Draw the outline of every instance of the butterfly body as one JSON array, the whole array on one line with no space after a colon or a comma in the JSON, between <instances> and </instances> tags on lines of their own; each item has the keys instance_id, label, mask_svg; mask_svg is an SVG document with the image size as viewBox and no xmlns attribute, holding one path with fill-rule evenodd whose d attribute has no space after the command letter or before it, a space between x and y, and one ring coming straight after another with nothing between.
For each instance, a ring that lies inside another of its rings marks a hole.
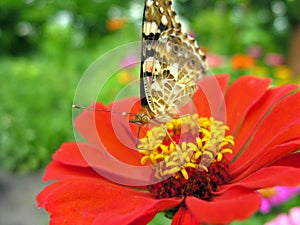
<instances>
[{"instance_id":1,"label":"butterfly body","mask_svg":"<svg viewBox=\"0 0 300 225\"><path fill-rule=\"evenodd\" d=\"M173 9L171 0L146 0L145 3L142 31L141 71L140 76L140 81L141 109L130 122L137 123L143 125L148 123L152 120L158 123L164 123L170 121L178 113L178 109L189 101L197 89L197 83L205 74L207 70L206 59L204 54L198 46L195 40L181 31L181 25L177 20L176 14Z\"/></svg>"}]
</instances>

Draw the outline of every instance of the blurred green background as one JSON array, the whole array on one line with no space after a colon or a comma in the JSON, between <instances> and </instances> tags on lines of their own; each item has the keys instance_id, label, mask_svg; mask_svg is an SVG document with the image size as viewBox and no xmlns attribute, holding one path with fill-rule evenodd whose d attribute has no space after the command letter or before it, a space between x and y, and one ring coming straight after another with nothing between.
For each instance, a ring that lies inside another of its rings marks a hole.
<instances>
[{"instance_id":1,"label":"blurred green background","mask_svg":"<svg viewBox=\"0 0 300 225\"><path fill-rule=\"evenodd\" d=\"M63 142L74 141L71 114L71 107L77 84L87 68L97 57L122 44L141 40L141 23L144 0L94 0L90 1L74 0L59 1L55 0L1 0L0 5L0 153L0 166L1 170L23 173L33 172L45 167L51 159L51 155ZM274 78L274 85L292 82L298 82L300 75L299 61L300 25L300 0L184 0L176 0L174 6L179 15L180 20L191 34L195 36L199 44L208 55L212 73L230 73L234 79L243 74L253 74L260 76ZM139 76L138 70L120 71L119 79L115 80L114 88L118 90L128 81ZM102 100L107 103L111 100L107 90Z\"/></svg>"}]
</instances>

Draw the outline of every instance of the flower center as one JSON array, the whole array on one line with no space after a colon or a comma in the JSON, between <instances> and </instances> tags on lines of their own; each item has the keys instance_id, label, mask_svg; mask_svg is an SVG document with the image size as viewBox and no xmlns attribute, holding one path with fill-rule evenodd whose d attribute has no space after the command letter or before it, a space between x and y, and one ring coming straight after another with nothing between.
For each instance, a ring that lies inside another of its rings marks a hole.
<instances>
[{"instance_id":1,"label":"flower center","mask_svg":"<svg viewBox=\"0 0 300 225\"><path fill-rule=\"evenodd\" d=\"M139 152L144 155L141 160L142 165L147 163L153 166L153 176L161 180L159 183L149 185L148 188L155 198L165 198L193 196L205 200L211 200L214 192L219 190L219 186L228 182L229 177L228 172L228 162L224 156L227 153L232 154L230 147L234 145L233 136L224 134L229 128L220 121L210 118L203 117L201 118L196 114L192 116L186 116L178 119L174 119L164 125L150 129L145 137L140 140L139 148Z\"/></svg>"}]
</instances>

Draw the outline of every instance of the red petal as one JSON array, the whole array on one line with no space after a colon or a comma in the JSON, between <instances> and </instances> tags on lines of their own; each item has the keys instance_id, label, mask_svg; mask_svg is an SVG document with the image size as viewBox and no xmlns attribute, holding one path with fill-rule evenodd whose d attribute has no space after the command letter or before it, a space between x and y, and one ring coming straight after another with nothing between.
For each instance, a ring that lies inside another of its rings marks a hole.
<instances>
[{"instance_id":1,"label":"red petal","mask_svg":"<svg viewBox=\"0 0 300 225\"><path fill-rule=\"evenodd\" d=\"M236 182L228 186L242 186L255 190L271 187L278 186L296 186L300 185L300 168L299 161L298 162L298 166L296 167L284 166L272 166L265 168L262 169L250 175L242 180L238 182ZM300 158L300 157L298 157L298 161Z\"/></svg>"},{"instance_id":2,"label":"red petal","mask_svg":"<svg viewBox=\"0 0 300 225\"><path fill-rule=\"evenodd\" d=\"M198 90L193 97L195 106L200 117L208 117L212 116L217 119L222 120L224 120L224 114L221 109L224 108L224 93L226 89L229 79L229 75L220 75L216 76L209 76L202 78L198 84L199 88Z\"/></svg>"},{"instance_id":3,"label":"red petal","mask_svg":"<svg viewBox=\"0 0 300 225\"><path fill-rule=\"evenodd\" d=\"M249 76L243 76L236 80L230 87L225 97L226 105L227 120L227 124L230 128L233 134L238 127L247 113L253 106L265 93L267 89L271 82L271 79L263 79L255 77Z\"/></svg>"},{"instance_id":4,"label":"red petal","mask_svg":"<svg viewBox=\"0 0 300 225\"><path fill-rule=\"evenodd\" d=\"M123 136L126 137L121 139L122 143L123 144L130 148L136 149L135 142L135 141L137 137L137 133L139 126L136 124L130 123L129 120L133 119L134 115L138 113L141 109L141 105L140 98L136 97L130 97L117 101L113 102L107 107L114 112L123 112L127 113L129 112L132 114L124 119L124 116L120 116L120 114L115 115L112 117L112 121L111 121L116 133L117 137L121 137ZM116 130L119 124L122 125L123 130L122 128L120 131ZM131 139L127 138L128 134L128 130L129 131ZM133 137L134 138L134 142L132 142Z\"/></svg>"},{"instance_id":5,"label":"red petal","mask_svg":"<svg viewBox=\"0 0 300 225\"><path fill-rule=\"evenodd\" d=\"M59 149L53 154L53 159L57 162L59 162L63 164L74 166L85 167L89 167L88 163L86 161L81 154L79 146L81 146L82 149L83 147L88 145L85 143L78 143L72 142L70 143L63 143Z\"/></svg>"},{"instance_id":6,"label":"red petal","mask_svg":"<svg viewBox=\"0 0 300 225\"><path fill-rule=\"evenodd\" d=\"M152 175L152 169L150 165L146 166L141 166L143 165L136 166L122 162L108 154L105 149L97 148L85 143L68 143L63 145L54 155L54 160L60 164L65 165L63 166L56 164L51 164L51 166L47 168L44 180L55 179L59 179L78 174L79 176L83 176L86 171L86 176L90 176L94 177L95 175L92 170L99 174L99 178L103 177L115 183L130 186L145 186L157 182ZM73 172L68 171L72 169L77 170Z\"/></svg>"},{"instance_id":7,"label":"red petal","mask_svg":"<svg viewBox=\"0 0 300 225\"><path fill-rule=\"evenodd\" d=\"M134 201L128 199L123 201L123 209L110 209L107 213L99 214L93 223L93 225L103 224L104 220L106 225L124 224L125 225L145 225L149 223L158 212L164 211L175 207L180 204L181 200L175 199L162 199L158 200L142 198L137 198L135 197ZM116 217L118 215L113 221L110 221L112 217ZM125 205L129 202L130 200L130 205Z\"/></svg>"},{"instance_id":8,"label":"red petal","mask_svg":"<svg viewBox=\"0 0 300 225\"><path fill-rule=\"evenodd\" d=\"M101 179L101 176L97 173L91 168L85 168L72 166L68 166L54 161L47 166L46 171L43 177L43 181L57 180L69 178L78 177L91 177Z\"/></svg>"},{"instance_id":9,"label":"red petal","mask_svg":"<svg viewBox=\"0 0 300 225\"><path fill-rule=\"evenodd\" d=\"M253 133L261 121L266 115L271 108L273 106L276 104L290 92L297 89L297 85L285 85L280 87L269 89L261 99L254 105L246 116L239 130L238 129L238 134L235 138L235 145L233 148L233 154L229 158L234 158L239 152L238 150L242 148L250 138Z\"/></svg>"},{"instance_id":10,"label":"red petal","mask_svg":"<svg viewBox=\"0 0 300 225\"><path fill-rule=\"evenodd\" d=\"M100 178L99 174L94 171L87 163L83 157L79 149L79 146L88 146L84 143L64 143L53 155L54 161L49 164L46 169L43 179L43 181L47 181L51 180L68 178L73 177L79 176L90 177L96 177Z\"/></svg>"},{"instance_id":11,"label":"red petal","mask_svg":"<svg viewBox=\"0 0 300 225\"><path fill-rule=\"evenodd\" d=\"M131 213L129 213L125 215L121 215L116 218L112 221L110 221L110 218L114 216L115 218L115 214L105 215L105 217L102 215L95 219L95 220L92 225L99 225L103 224L103 221L105 221L105 224L116 225L114 224L135 225L147 225L153 218L157 213L157 212L152 210L152 209L147 210L143 210L141 211L137 209L137 211L132 210ZM114 212L114 211L111 213L116 213L116 215L120 212ZM106 222L109 221L108 223Z\"/></svg>"},{"instance_id":12,"label":"red petal","mask_svg":"<svg viewBox=\"0 0 300 225\"><path fill-rule=\"evenodd\" d=\"M99 103L94 106L92 106L98 110L85 110L80 116L76 118L75 125L81 135L94 145L104 149L108 152L114 157L124 162L129 163L133 165L140 165L140 158L141 156L136 150L135 144L136 140L136 135L132 134L129 122L129 118L123 116L121 112L129 112L133 108L137 101L137 98L128 98L121 101L115 102L113 103L113 107L108 108ZM116 113L107 112L111 110L121 110ZM105 110L107 111L100 111Z\"/></svg>"},{"instance_id":13,"label":"red petal","mask_svg":"<svg viewBox=\"0 0 300 225\"><path fill-rule=\"evenodd\" d=\"M149 194L132 190L103 181L95 179L66 179L55 183L47 187L38 195L37 200L39 204L39 207L45 207L51 215L50 225L72 225L103 224L134 224L133 222L144 216L149 219L149 213L153 216L158 212L174 207L181 201L179 200L168 199L160 200L154 200ZM147 220L145 223L138 223L141 224L146 224Z\"/></svg>"},{"instance_id":14,"label":"red petal","mask_svg":"<svg viewBox=\"0 0 300 225\"><path fill-rule=\"evenodd\" d=\"M259 156L259 160L252 164L242 172L238 175L240 176L231 175L231 177L236 177L230 182L234 182L243 178L247 176L255 171L259 170L259 169L271 164L272 163L285 156L286 155L296 151L300 148L300 139L293 141L289 142L279 145L274 146L269 149L268 149ZM273 174L274 177L277 174Z\"/></svg>"},{"instance_id":15,"label":"red petal","mask_svg":"<svg viewBox=\"0 0 300 225\"><path fill-rule=\"evenodd\" d=\"M233 177L237 177L253 164L258 162L262 156L268 155L268 162L271 163L277 159L275 153L277 152L271 151L273 148L286 142L299 139L300 135L300 102L299 100L300 96L300 92L298 92L285 98L278 104L274 108L260 125L257 130L250 142L247 146L243 152L237 159L230 167L230 170ZM283 158L287 154L289 154L292 150L289 148L282 148L281 154ZM251 173L250 169L248 174Z\"/></svg>"},{"instance_id":16,"label":"red petal","mask_svg":"<svg viewBox=\"0 0 300 225\"><path fill-rule=\"evenodd\" d=\"M228 224L235 220L244 220L248 218L253 214L259 209L261 200L258 194L246 188L240 187L233 187L226 191L223 195L215 197L212 201L204 201L197 198L191 197L186 198L186 204L188 208L198 221L209 224Z\"/></svg>"},{"instance_id":17,"label":"red petal","mask_svg":"<svg viewBox=\"0 0 300 225\"><path fill-rule=\"evenodd\" d=\"M299 161L300 163L300 152L298 152L287 156L283 158L282 158L271 165L272 166L285 166L296 167L296 168L300 166Z\"/></svg>"},{"instance_id":18,"label":"red petal","mask_svg":"<svg viewBox=\"0 0 300 225\"><path fill-rule=\"evenodd\" d=\"M184 208L185 207L180 207L179 209L174 216L173 220L171 225L198 225L199 223L191 213L189 210Z\"/></svg>"}]
</instances>

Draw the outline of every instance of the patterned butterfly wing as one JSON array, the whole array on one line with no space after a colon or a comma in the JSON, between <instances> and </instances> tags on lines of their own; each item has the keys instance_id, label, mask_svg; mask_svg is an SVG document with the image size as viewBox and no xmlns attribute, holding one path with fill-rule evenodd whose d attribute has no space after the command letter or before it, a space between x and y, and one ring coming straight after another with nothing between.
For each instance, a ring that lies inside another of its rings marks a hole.
<instances>
[{"instance_id":1,"label":"patterned butterfly wing","mask_svg":"<svg viewBox=\"0 0 300 225\"><path fill-rule=\"evenodd\" d=\"M197 82L206 72L207 68L205 60L205 56L201 51L194 40L186 34L182 33L181 29L181 25L176 18L176 14L173 9L171 0L146 0L144 12L142 34L141 73L140 86L142 110L135 121L146 123L148 120L142 121L143 117L139 115L147 114L148 119L154 119L161 123L169 121L176 113L178 108L188 102L197 88Z\"/></svg>"},{"instance_id":2,"label":"patterned butterfly wing","mask_svg":"<svg viewBox=\"0 0 300 225\"><path fill-rule=\"evenodd\" d=\"M163 32L170 29L181 29L181 24L177 21L175 12L172 7L172 0L145 0L145 4L143 17L142 30L142 41L141 64L140 82L141 80L140 90L141 102L142 106L148 106L147 94L144 92L149 89L147 86L145 91L145 87L144 78L153 76L151 69L152 65L151 61L149 65L149 59L153 58L155 54L155 45L161 34ZM147 63L145 64L146 59Z\"/></svg>"},{"instance_id":3,"label":"patterned butterfly wing","mask_svg":"<svg viewBox=\"0 0 300 225\"><path fill-rule=\"evenodd\" d=\"M148 82L150 89L152 106L151 110L156 114L155 119L164 122L168 121L176 114L179 107L185 105L191 98L197 89L197 83L205 74L207 70L207 66L205 62L205 56L197 45L194 39L190 38L187 34L183 34L180 30L170 29L163 32L157 42L156 51L153 60L153 74L151 84Z\"/></svg>"}]
</instances>

